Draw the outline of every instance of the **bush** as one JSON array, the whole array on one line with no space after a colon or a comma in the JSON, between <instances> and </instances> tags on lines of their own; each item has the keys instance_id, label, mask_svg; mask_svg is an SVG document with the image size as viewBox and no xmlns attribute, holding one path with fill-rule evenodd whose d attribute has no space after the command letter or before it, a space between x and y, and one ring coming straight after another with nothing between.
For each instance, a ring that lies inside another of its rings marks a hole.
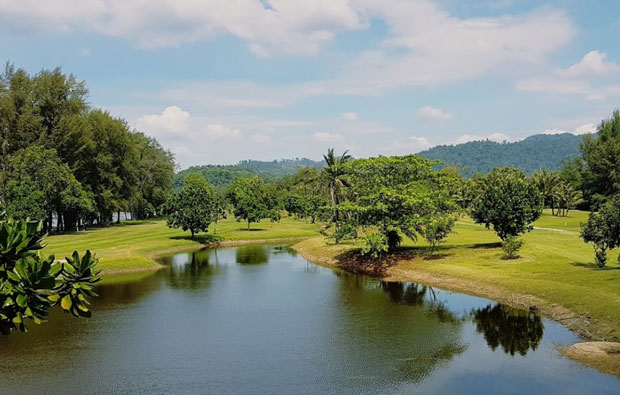
<instances>
[{"instance_id":1,"label":"bush","mask_svg":"<svg viewBox=\"0 0 620 395\"><path fill-rule=\"evenodd\" d=\"M504 259L514 259L518 258L517 252L523 247L524 241L515 236L507 236L502 243L502 249L504 252Z\"/></svg>"},{"instance_id":2,"label":"bush","mask_svg":"<svg viewBox=\"0 0 620 395\"><path fill-rule=\"evenodd\" d=\"M30 320L36 324L42 323L52 308L59 305L63 310L77 317L91 317L87 298L97 296L94 291L94 285L100 280L97 260L88 250L82 258L74 251L72 258L66 258L66 263L57 263L53 255L43 259L39 253L43 246L43 237L41 233L42 223L24 220L16 221L5 217L0 212L0 333L9 334L14 330L27 331L26 321Z\"/></svg>"},{"instance_id":3,"label":"bush","mask_svg":"<svg viewBox=\"0 0 620 395\"><path fill-rule=\"evenodd\" d=\"M381 257L382 255L388 251L388 238L382 233L371 233L364 236L365 244L361 251L362 255L366 255L370 254L373 258L377 259Z\"/></svg>"}]
</instances>

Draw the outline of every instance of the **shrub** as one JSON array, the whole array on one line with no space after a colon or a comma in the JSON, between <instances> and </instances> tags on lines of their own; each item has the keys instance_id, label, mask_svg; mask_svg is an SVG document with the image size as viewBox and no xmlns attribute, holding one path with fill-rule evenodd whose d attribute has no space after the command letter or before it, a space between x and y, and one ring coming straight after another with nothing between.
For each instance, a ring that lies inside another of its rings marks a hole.
<instances>
[{"instance_id":1,"label":"shrub","mask_svg":"<svg viewBox=\"0 0 620 395\"><path fill-rule=\"evenodd\" d=\"M9 334L16 329L26 332L26 320L30 320L36 324L42 323L52 308L58 305L65 311L77 317L90 317L89 303L87 298L96 296L93 286L100 280L96 260L88 250L82 258L74 251L72 258L66 258L66 263L57 263L53 255L43 259L38 253L43 247L41 232L42 223L23 220L17 221L5 217L0 212L0 333Z\"/></svg>"},{"instance_id":2,"label":"shrub","mask_svg":"<svg viewBox=\"0 0 620 395\"><path fill-rule=\"evenodd\" d=\"M382 233L369 233L363 237L365 244L361 251L362 255L366 255L370 254L373 258L377 259L381 257L384 253L388 251L388 238Z\"/></svg>"},{"instance_id":3,"label":"shrub","mask_svg":"<svg viewBox=\"0 0 620 395\"><path fill-rule=\"evenodd\" d=\"M518 258L517 252L523 247L524 241L516 236L507 236L502 243L502 249L504 252L504 259L514 259Z\"/></svg>"}]
</instances>

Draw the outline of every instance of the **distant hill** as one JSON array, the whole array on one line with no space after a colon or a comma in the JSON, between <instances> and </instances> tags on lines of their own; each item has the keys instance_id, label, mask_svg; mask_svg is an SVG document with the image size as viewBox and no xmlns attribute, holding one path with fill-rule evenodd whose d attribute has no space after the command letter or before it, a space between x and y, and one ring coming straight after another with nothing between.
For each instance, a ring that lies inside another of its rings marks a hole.
<instances>
[{"instance_id":1,"label":"distant hill","mask_svg":"<svg viewBox=\"0 0 620 395\"><path fill-rule=\"evenodd\" d=\"M487 140L483 141L476 141L455 145L441 145L419 153L420 156L430 159L437 159L448 165L452 165L462 168L462 176L469 177L477 173L486 173L497 167L509 166L521 169L530 175L534 172L543 168L554 170L560 169L565 160L580 155L579 147L582 137L566 133L555 135L534 135L517 142L507 143L499 143Z\"/></svg>"},{"instance_id":2,"label":"distant hill","mask_svg":"<svg viewBox=\"0 0 620 395\"><path fill-rule=\"evenodd\" d=\"M188 175L194 173L201 173L214 187L220 187L229 185L234 178L245 177L258 176L264 179L267 183L271 183L286 175L293 174L300 168L307 167L320 169L324 165L322 161L315 161L305 158L297 158L293 159L285 159L270 161L244 160L234 165L212 165L194 166L187 169L183 170L176 174L173 187L178 188L182 187L184 178Z\"/></svg>"}]
</instances>

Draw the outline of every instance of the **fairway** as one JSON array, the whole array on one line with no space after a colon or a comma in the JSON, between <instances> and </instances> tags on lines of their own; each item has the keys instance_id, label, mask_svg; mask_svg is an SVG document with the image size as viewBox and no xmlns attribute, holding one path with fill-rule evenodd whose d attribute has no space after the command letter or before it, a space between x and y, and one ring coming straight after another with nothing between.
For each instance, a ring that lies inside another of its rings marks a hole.
<instances>
[{"instance_id":1,"label":"fairway","mask_svg":"<svg viewBox=\"0 0 620 395\"><path fill-rule=\"evenodd\" d=\"M559 321L588 338L611 340L620 339L620 268L617 261L618 252L613 250L609 257L609 265L604 269L599 269L595 266L592 246L584 243L579 236L579 224L587 220L587 212L571 211L567 217L556 217L551 215L550 210L545 210L544 215L533 225L537 228L524 236L525 244L518 260L504 260L498 238L494 232L474 223L469 218L461 218L455 230L430 258L422 240L415 244L408 240L404 244L398 264L387 271L387 278L391 280L422 282L459 291L488 297L520 307L535 305L545 314ZM359 245L348 243L327 245L321 237L297 243L296 248L309 259L329 264L337 264L343 254Z\"/></svg>"},{"instance_id":2,"label":"fairway","mask_svg":"<svg viewBox=\"0 0 620 395\"><path fill-rule=\"evenodd\" d=\"M228 218L217 225L217 234L214 236L214 224L210 226L209 233L197 234L194 240L190 240L190 234L179 229L169 229L163 220L141 221L128 221L114 226L67 234L49 236L45 239L47 246L43 251L43 255L54 254L58 260L68 256L75 250L81 253L88 249L95 253L100 260L100 265L104 274L151 269L159 266L153 259L157 254L171 250L199 248L203 245L217 242L256 241L278 239L293 239L319 236L319 225L309 223L286 217L279 222L263 221L257 224L252 224L251 229L247 231L246 224Z\"/></svg>"}]
</instances>

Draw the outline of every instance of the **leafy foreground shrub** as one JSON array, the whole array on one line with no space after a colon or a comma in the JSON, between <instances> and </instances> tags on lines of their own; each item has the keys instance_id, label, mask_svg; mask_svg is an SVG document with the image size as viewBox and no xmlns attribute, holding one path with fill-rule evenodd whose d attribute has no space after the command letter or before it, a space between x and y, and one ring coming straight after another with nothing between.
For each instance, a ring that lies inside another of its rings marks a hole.
<instances>
[{"instance_id":1,"label":"leafy foreground shrub","mask_svg":"<svg viewBox=\"0 0 620 395\"><path fill-rule=\"evenodd\" d=\"M519 257L518 252L522 247L524 243L524 241L515 236L507 236L502 243L502 249L504 252L504 259L515 259Z\"/></svg>"},{"instance_id":2,"label":"leafy foreground shrub","mask_svg":"<svg viewBox=\"0 0 620 395\"><path fill-rule=\"evenodd\" d=\"M362 255L366 255L370 254L373 258L377 259L387 252L389 248L388 243L388 238L382 233L371 233L364 236L365 244L361 251Z\"/></svg>"},{"instance_id":3,"label":"leafy foreground shrub","mask_svg":"<svg viewBox=\"0 0 620 395\"><path fill-rule=\"evenodd\" d=\"M72 258L66 258L66 263L56 262L54 256L40 258L39 251L43 248L41 231L42 223L20 220L6 219L3 213L0 213L0 332L6 335L17 329L27 332L26 319L38 324L42 323L52 308L59 304L64 311L78 317L90 317L88 297L95 297L94 284L100 281L97 261L88 250L82 258L74 251Z\"/></svg>"}]
</instances>

